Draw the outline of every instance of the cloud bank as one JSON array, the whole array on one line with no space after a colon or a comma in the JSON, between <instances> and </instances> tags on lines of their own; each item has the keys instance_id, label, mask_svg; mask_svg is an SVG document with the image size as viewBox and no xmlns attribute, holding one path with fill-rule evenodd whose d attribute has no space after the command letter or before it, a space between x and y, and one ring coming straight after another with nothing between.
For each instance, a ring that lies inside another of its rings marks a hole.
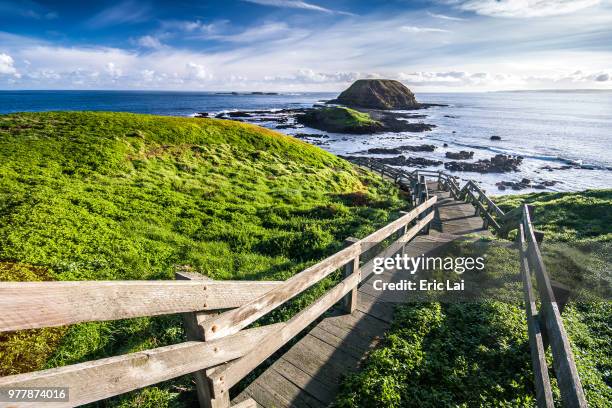
<instances>
[{"instance_id":1,"label":"cloud bank","mask_svg":"<svg viewBox=\"0 0 612 408\"><path fill-rule=\"evenodd\" d=\"M224 19L161 20L156 28L126 38L124 42L113 46L60 44L49 40L0 32L0 89L113 89L339 91L358 78L384 77L400 79L418 91L479 91L517 89L568 88L612 88L612 53L608 44L612 34L612 13L601 4L587 7L590 0L577 0L583 7L578 13L532 18L533 14L547 13L553 3L559 6L564 0L523 0L520 14L506 2L452 0L452 7L461 14L428 10L334 18L320 25L302 24L300 19L263 19L253 24L241 25ZM151 11L145 6L127 0L115 6L99 11L88 23L108 25L119 24L134 25ZM328 15L333 11L312 9L315 3L257 0L258 4Z\"/></svg>"}]
</instances>

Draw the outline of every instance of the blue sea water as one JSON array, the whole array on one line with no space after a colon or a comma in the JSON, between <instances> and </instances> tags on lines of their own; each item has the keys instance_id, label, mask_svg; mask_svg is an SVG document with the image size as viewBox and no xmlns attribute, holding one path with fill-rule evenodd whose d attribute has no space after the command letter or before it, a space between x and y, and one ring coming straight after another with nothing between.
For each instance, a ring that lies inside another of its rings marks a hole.
<instances>
[{"instance_id":1,"label":"blue sea water","mask_svg":"<svg viewBox=\"0 0 612 408\"><path fill-rule=\"evenodd\" d=\"M519 172L500 174L459 173L460 177L477 179L494 194L512 193L512 190L498 191L494 183L501 181L519 181L523 178L539 181L555 181L559 183L548 189L554 191L574 191L589 188L612 188L612 92L598 91L539 91L535 92L448 93L427 93L417 94L418 101L448 105L415 112L428 116L422 119L410 119L436 125L434 131L421 133L393 133L373 135L348 135L330 134L322 148L337 154L353 154L372 147L390 147L408 144L430 143L438 147L433 153L414 153L413 155L446 161L444 156L447 151L470 150L475 151L475 159L489 158L497 153L516 154L525 157ZM292 93L275 95L223 94L203 92L82 91L0 91L0 113L59 110L92 110L119 111L178 116L192 116L198 112L217 113L221 111L274 109L308 107L319 101L336 97L334 93ZM580 164L582 168L549 171L542 167L559 167L570 162ZM280 129L287 134L304 133L322 133L314 129ZM276 122L261 122L262 126L276 128ZM491 135L499 135L503 140L496 142L490 141Z\"/></svg>"}]
</instances>

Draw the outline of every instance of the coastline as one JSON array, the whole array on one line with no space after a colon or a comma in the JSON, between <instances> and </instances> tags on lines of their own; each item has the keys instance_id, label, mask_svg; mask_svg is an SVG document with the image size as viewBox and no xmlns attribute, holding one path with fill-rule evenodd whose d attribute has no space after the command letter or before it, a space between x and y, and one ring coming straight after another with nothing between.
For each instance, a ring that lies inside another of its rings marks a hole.
<instances>
[{"instance_id":1,"label":"coastline","mask_svg":"<svg viewBox=\"0 0 612 408\"><path fill-rule=\"evenodd\" d=\"M612 160L601 153L605 151L610 135L604 132L612 126L612 117L606 107L612 105L612 92L574 92L575 105L566 106L561 103L567 99L568 92L446 93L423 93L417 95L421 102L447 104L448 106L434 106L424 110L394 111L412 124L425 123L436 126L424 132L393 132L358 135L325 132L289 122L279 122L278 117L266 122L265 117L281 116L280 112L289 109L308 109L334 97L332 93L290 92L276 95L186 92L56 91L27 91L13 92L3 91L0 95L4 112L16 109L25 110L104 110L192 117L203 111L213 117L225 112L228 119L248 122L297 137L337 155L354 155L372 148L394 148L400 146L430 144L436 146L434 151L404 153L405 157L447 163L446 153L455 153L465 150L474 152L473 158L467 162L489 159L498 154L520 155L523 161L516 172L498 173L454 172L461 180L477 179L491 195L501 195L544 191L563 192L612 187L610 175ZM544 190L523 187L519 183L527 178L535 185L546 183ZM229 112L261 112L251 117L230 117ZM446 170L443 165L422 167L428 170ZM387 158L395 156L381 154L367 154L368 157ZM502 141L491 141L490 136L501 134ZM505 182L505 190L500 190L496 183ZM7 95L19 95L18 103L16 97L7 99Z\"/></svg>"}]
</instances>

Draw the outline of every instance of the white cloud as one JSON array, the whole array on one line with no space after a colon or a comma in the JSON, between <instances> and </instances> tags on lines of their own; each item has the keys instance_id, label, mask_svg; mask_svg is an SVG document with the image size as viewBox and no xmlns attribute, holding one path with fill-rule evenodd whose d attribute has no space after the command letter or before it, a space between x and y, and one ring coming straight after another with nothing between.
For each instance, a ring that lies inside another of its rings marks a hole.
<instances>
[{"instance_id":1,"label":"white cloud","mask_svg":"<svg viewBox=\"0 0 612 408\"><path fill-rule=\"evenodd\" d=\"M119 68L112 62L110 62L106 64L105 68L105 72L110 76L115 79L120 77L123 75L123 71Z\"/></svg>"},{"instance_id":2,"label":"white cloud","mask_svg":"<svg viewBox=\"0 0 612 408\"><path fill-rule=\"evenodd\" d=\"M527 88L589 88L612 89L612 54L605 43L612 32L612 15L600 6L577 14L535 19L509 19L474 18L464 21L447 21L420 11L363 16L358 19L340 19L311 30L302 29L299 22L271 21L244 29L227 24L197 20L162 23L159 31L150 34L164 44L169 37L173 40L207 38L207 42L200 42L197 49L175 48L169 45L159 48L121 48L84 46L57 46L47 41L0 32L0 51L15 59L11 65L22 77L0 75L0 88L158 89L179 90L196 90L339 91L354 79L372 76L404 79L416 92L454 90L473 91ZM426 29L443 30L453 30L451 35Z\"/></svg>"},{"instance_id":3,"label":"white cloud","mask_svg":"<svg viewBox=\"0 0 612 408\"><path fill-rule=\"evenodd\" d=\"M429 12L426 13L431 17L444 20L455 21L463 21L466 19L453 16L443 15L445 14L440 14Z\"/></svg>"},{"instance_id":4,"label":"white cloud","mask_svg":"<svg viewBox=\"0 0 612 408\"><path fill-rule=\"evenodd\" d=\"M207 80L212 78L212 77L205 68L205 67L199 64L192 62L188 62L186 66L189 78L193 79L202 80Z\"/></svg>"},{"instance_id":5,"label":"white cloud","mask_svg":"<svg viewBox=\"0 0 612 408\"><path fill-rule=\"evenodd\" d=\"M154 70L153 70L146 69L141 71L142 77L142 79L146 82L151 82L155 80L155 74L156 74Z\"/></svg>"},{"instance_id":6,"label":"white cloud","mask_svg":"<svg viewBox=\"0 0 612 408\"><path fill-rule=\"evenodd\" d=\"M249 43L273 40L285 40L294 36L300 32L299 30L292 30L285 22L271 22L249 28L239 33L233 34L219 34L211 35L207 38L230 42L243 43Z\"/></svg>"},{"instance_id":7,"label":"white cloud","mask_svg":"<svg viewBox=\"0 0 612 408\"><path fill-rule=\"evenodd\" d=\"M600 4L601 0L447 0L445 3L453 5L461 10L474 12L481 15L496 17L523 18L553 16L574 13L581 10Z\"/></svg>"},{"instance_id":8,"label":"white cloud","mask_svg":"<svg viewBox=\"0 0 612 408\"><path fill-rule=\"evenodd\" d=\"M339 84L349 83L361 78L368 78L378 76L375 74L352 72L335 72L331 73L321 72L308 68L302 68L291 74L283 76L268 76L264 77L264 80L270 82L292 82L302 84L313 84L332 83Z\"/></svg>"},{"instance_id":9,"label":"white cloud","mask_svg":"<svg viewBox=\"0 0 612 408\"><path fill-rule=\"evenodd\" d=\"M136 40L137 45L147 48L152 48L154 49L163 47L163 45L158 38L154 37L150 35L146 35L141 37Z\"/></svg>"},{"instance_id":10,"label":"white cloud","mask_svg":"<svg viewBox=\"0 0 612 408\"><path fill-rule=\"evenodd\" d=\"M401 31L418 34L423 33L447 33L451 32L451 31L444 29L428 27L408 26L401 26L400 29Z\"/></svg>"},{"instance_id":11,"label":"white cloud","mask_svg":"<svg viewBox=\"0 0 612 408\"><path fill-rule=\"evenodd\" d=\"M125 1L107 8L88 20L87 24L92 28L99 28L122 24L142 22L150 17L150 7L149 5L132 0L125 0Z\"/></svg>"},{"instance_id":12,"label":"white cloud","mask_svg":"<svg viewBox=\"0 0 612 408\"><path fill-rule=\"evenodd\" d=\"M20 75L16 68L14 66L14 62L13 58L9 55L4 53L0 53L0 75L11 75L18 78Z\"/></svg>"},{"instance_id":13,"label":"white cloud","mask_svg":"<svg viewBox=\"0 0 612 408\"><path fill-rule=\"evenodd\" d=\"M244 1L256 4L267 6L277 7L282 8L288 8L299 9L329 13L349 15L354 15L351 13L334 10L313 4L302 1L296 0L244 0Z\"/></svg>"},{"instance_id":14,"label":"white cloud","mask_svg":"<svg viewBox=\"0 0 612 408\"><path fill-rule=\"evenodd\" d=\"M219 20L208 23L205 23L200 20L188 21L190 20L166 20L161 23L162 30L171 31L180 31L189 33L214 34L218 32L229 24L229 20Z\"/></svg>"}]
</instances>

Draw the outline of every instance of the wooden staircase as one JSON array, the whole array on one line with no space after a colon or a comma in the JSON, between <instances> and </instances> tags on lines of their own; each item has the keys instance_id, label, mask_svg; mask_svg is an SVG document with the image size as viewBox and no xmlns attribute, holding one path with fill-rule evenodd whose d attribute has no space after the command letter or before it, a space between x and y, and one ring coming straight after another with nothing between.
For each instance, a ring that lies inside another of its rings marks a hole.
<instances>
[{"instance_id":1,"label":"wooden staircase","mask_svg":"<svg viewBox=\"0 0 612 408\"><path fill-rule=\"evenodd\" d=\"M396 271L390 274L374 275L361 283L358 289L356 310L349 314L336 308L277 360L232 401L234 405L252 398L258 407L273 408L295 407L304 408L326 407L335 399L342 376L358 369L361 360L375 346L391 324L395 304L409 299L399 291L397 297L373 288L373 280L382 278L387 281L396 282L407 278L407 273ZM403 248L403 253L412 256L431 256L441 251L446 244L467 234L490 235L489 231L483 228L483 219L475 213L474 206L453 198L449 192L437 190L437 182L429 182L427 187L430 192L438 197L438 203L435 208L435 217L428 235L418 235Z\"/></svg>"}]
</instances>

